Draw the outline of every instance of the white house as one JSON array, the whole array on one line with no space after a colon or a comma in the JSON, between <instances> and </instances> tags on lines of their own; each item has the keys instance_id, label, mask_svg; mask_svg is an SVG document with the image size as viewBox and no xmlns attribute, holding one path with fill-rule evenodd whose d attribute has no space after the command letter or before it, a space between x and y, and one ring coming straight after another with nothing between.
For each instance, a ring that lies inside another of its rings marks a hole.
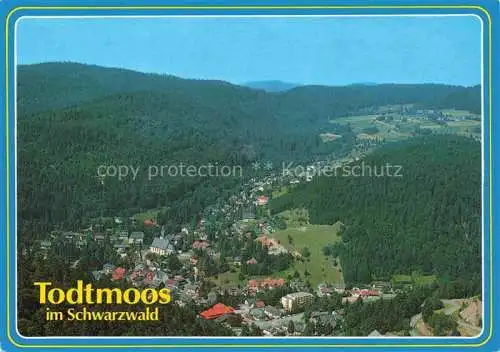
<instances>
[{"instance_id":1,"label":"white house","mask_svg":"<svg viewBox=\"0 0 500 352\"><path fill-rule=\"evenodd\" d=\"M155 238L154 238L152 243L150 247L150 252L160 255L169 255L173 253L174 249L170 242L162 237L157 237Z\"/></svg>"}]
</instances>

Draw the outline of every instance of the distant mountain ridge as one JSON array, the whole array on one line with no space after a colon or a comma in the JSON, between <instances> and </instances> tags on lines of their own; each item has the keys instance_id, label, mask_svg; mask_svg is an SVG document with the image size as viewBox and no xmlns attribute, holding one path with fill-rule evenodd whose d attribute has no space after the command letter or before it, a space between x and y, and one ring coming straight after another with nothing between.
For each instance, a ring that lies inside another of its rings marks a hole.
<instances>
[{"instance_id":1,"label":"distant mountain ridge","mask_svg":"<svg viewBox=\"0 0 500 352\"><path fill-rule=\"evenodd\" d=\"M376 105L413 103L423 107L442 108L454 108L479 113L481 109L481 93L480 86L466 87L437 84L401 84L355 85L337 87L315 85L297 86L291 87L292 83L285 83L290 89L274 94L267 94L266 90L231 84L225 81L185 79L170 75L148 74L131 70L65 62L53 62L33 65L18 65L18 114L22 116L47 110L67 107L120 93L143 92L147 91L173 95L181 94L193 98L193 87L197 93L197 102L201 99L213 106L214 94L217 98L236 97L235 104L242 104L247 108L259 104L279 106L296 109L301 114L308 119L316 120L325 116L338 117L351 113L356 109Z\"/></svg>"},{"instance_id":2,"label":"distant mountain ridge","mask_svg":"<svg viewBox=\"0 0 500 352\"><path fill-rule=\"evenodd\" d=\"M303 85L299 84L287 82L278 80L269 80L265 81L256 81L248 82L241 85L255 89L259 89L263 90L267 92L283 92Z\"/></svg>"},{"instance_id":3,"label":"distant mountain ridge","mask_svg":"<svg viewBox=\"0 0 500 352\"><path fill-rule=\"evenodd\" d=\"M350 86L374 86L378 85L378 83L372 82L358 82L356 83L351 83Z\"/></svg>"}]
</instances>

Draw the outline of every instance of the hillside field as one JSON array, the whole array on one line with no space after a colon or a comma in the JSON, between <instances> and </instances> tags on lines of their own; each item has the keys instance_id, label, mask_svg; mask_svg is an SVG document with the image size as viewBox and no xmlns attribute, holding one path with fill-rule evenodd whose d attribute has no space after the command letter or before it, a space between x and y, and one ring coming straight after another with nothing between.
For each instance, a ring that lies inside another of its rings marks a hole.
<instances>
[{"instance_id":1,"label":"hillside field","mask_svg":"<svg viewBox=\"0 0 500 352\"><path fill-rule=\"evenodd\" d=\"M343 282L343 277L339 260L336 268L333 264L334 259L325 257L322 250L324 246L334 243L340 240L339 232L340 228L340 224L328 225L308 225L297 227L291 227L273 234L272 237L276 238L285 247L290 251L297 251L300 253L304 247L308 247L310 254L309 261L303 257L304 261L296 260L291 268L286 271L284 275L293 274L296 269L300 274L302 278L306 269L311 275L307 278L314 287L323 282L332 283L339 283ZM289 235L292 240L290 245L289 241Z\"/></svg>"},{"instance_id":2,"label":"hillside field","mask_svg":"<svg viewBox=\"0 0 500 352\"><path fill-rule=\"evenodd\" d=\"M304 226L292 227L273 233L270 237L276 238L286 248L291 252L297 251L299 254L304 247L308 247L310 252L309 261L305 257L303 261L296 259L291 267L284 271L262 276L252 275L246 276L245 281L251 279L262 279L268 277L281 277L286 278L297 270L303 280L309 280L314 289L320 283L324 282L332 284L344 282L340 262L337 258L337 266L333 267L334 259L323 255L322 248L328 244L334 243L341 239L338 234L340 228L340 224L328 225L312 225L308 224ZM239 282L238 276L239 270L235 272L228 272L217 275L217 277L211 277L211 280L221 287L230 287ZM307 277L303 276L306 270L311 274ZM288 235L292 238L292 244L289 243Z\"/></svg>"}]
</instances>

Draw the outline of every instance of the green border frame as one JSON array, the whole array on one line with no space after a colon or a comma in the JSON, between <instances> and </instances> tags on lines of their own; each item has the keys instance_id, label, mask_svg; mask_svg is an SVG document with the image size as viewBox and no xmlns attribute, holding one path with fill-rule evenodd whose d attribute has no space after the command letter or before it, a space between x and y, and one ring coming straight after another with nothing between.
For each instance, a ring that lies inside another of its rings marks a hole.
<instances>
[{"instance_id":1,"label":"green border frame","mask_svg":"<svg viewBox=\"0 0 500 352\"><path fill-rule=\"evenodd\" d=\"M6 213L6 235L7 283L7 324L6 328L8 340L16 347L25 348L204 348L275 348L290 347L295 348L334 347L351 348L372 347L383 348L462 347L479 347L484 345L491 339L493 332L493 243L492 178L492 91L492 25L490 13L484 7L473 5L393 5L375 5L371 6L365 5L340 6L330 5L320 5L302 6L298 5L266 6L259 5L253 6L174 6L35 6L17 7L10 10L6 17L5 28L5 56L6 70L5 81L6 93L5 97L6 129L6 196L7 200ZM478 10L486 15L488 32L488 56L487 60L488 74L488 125L489 133L488 144L489 158L488 162L489 198L489 252L490 268L489 283L490 287L489 308L489 320L488 335L483 341L473 344L324 344L180 344L128 345L124 344L112 345L80 345L76 344L64 345L42 345L20 344L11 337L10 300L10 278L8 274L10 269L10 201L10 196L9 131L9 68L9 27L12 14L22 10L287 10L333 9L337 10L348 9L453 9Z\"/></svg>"}]
</instances>

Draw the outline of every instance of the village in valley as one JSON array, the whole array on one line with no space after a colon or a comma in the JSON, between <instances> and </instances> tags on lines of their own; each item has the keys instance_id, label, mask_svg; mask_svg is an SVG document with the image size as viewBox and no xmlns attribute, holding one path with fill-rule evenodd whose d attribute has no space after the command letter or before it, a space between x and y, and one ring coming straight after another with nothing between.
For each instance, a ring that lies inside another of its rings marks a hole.
<instances>
[{"instance_id":1,"label":"village in valley","mask_svg":"<svg viewBox=\"0 0 500 352\"><path fill-rule=\"evenodd\" d=\"M228 326L239 336L308 336L341 335L346 305L383 299L388 300L422 282L433 283L437 277L409 273L355 287L344 283L340 259L332 248L340 240L344 225L340 222L330 225L310 225L306 209L296 209L272 215L268 207L268 202L304 182L311 182L314 169L324 165L324 161L309 164L302 175L287 175L272 170L258 177L251 178L234 194L205 209L195 222L179 226L179 231L169 231L165 225L159 225L158 217L163 209L156 209L128 217L102 217L90 220L87 227L75 232L61 230L52 232L39 242L37 251L46 258L54 251L71 260L71 267L88 269L89 280L109 286L118 285L141 288L169 288L172 295L172 303L182 307L193 303L201 308L197 318ZM481 314L480 307L471 314L460 315L470 306L481 304L476 299L447 311L457 315L465 335L476 335L480 329L477 316ZM334 161L338 166L355 161L370 151L381 139L365 138L369 131L365 128L358 132L358 145L354 150ZM415 316L409 334L422 337L427 334L420 317ZM89 259L96 253L88 253L89 244L99 250L99 259ZM385 113L384 118L372 119L372 123L382 123L389 115ZM369 336L383 336L374 329ZM388 332L388 337L402 332Z\"/></svg>"},{"instance_id":2,"label":"village in valley","mask_svg":"<svg viewBox=\"0 0 500 352\"><path fill-rule=\"evenodd\" d=\"M306 332L307 321L322 327L331 334L342 325L343 309L328 311L319 310L311 312L306 322L305 309L320 297L327 299L334 295L341 298L344 303L359 300L371 300L394 295L390 283L379 282L367 287L347 289L342 279L340 267L332 269L339 274L336 282L319 282L317 277L312 285L308 272L286 270L266 275L242 275L241 267L252 268L260 263L254 256L250 257L244 255L222 258L215 240L209 241L206 231L207 219L201 219L195 228L183 227L179 233L169 234L152 219L139 220L134 217L127 219L116 217L112 219L99 219L105 223L97 223L79 232L54 232L47 239L40 242L40 252L47 256L53 244L62 242L83 248L89 240L101 246L112 246L119 258L116 262L107 262L97 269L90 272L90 278L96 282L104 280L133 287L169 288L173 297L173 304L183 306L191 302L204 305L208 308L199 313L199 318L233 326L236 334L241 334L244 326L269 336L300 335ZM256 212L265 212L268 197L260 194L250 205L238 200L250 218L237 221L231 226L232 236L248 238L257 245L264 249L267 256L282 256L298 262L305 261L304 255L309 256L307 247L289 249L272 236L279 231L266 215L256 220L248 206ZM224 262L229 270L208 277L202 262L211 261L216 266ZM238 201L233 198L232 207L223 207L221 213L226 217L239 212L234 206ZM221 296L235 303L231 305L218 302ZM275 305L265 304L267 300L276 301ZM72 266L79 266L79 259ZM228 281L232 276L237 282ZM336 233L332 232L332 238L336 238ZM306 229L302 235L307 236ZM337 227L331 226L332 231Z\"/></svg>"},{"instance_id":3,"label":"village in valley","mask_svg":"<svg viewBox=\"0 0 500 352\"><path fill-rule=\"evenodd\" d=\"M263 346L320 340L330 345L359 338L363 344L394 343L439 337L483 340L492 326L488 258L493 252L490 221L486 221L492 180L484 176L491 168L484 161L492 147L487 134L491 110L482 52L483 30L475 16L409 16L396 20L371 9L363 16L337 16L335 9L304 8L291 17L286 9L240 9L244 16L229 15L230 9L214 9L208 17L197 13L208 8L192 6L181 16L112 16L86 16L77 22L58 16L20 20L15 37L16 60L9 67L9 104L14 132L8 135L12 165L8 179L9 218L7 296L13 314L8 324L20 341L59 338L69 341L94 337L106 344L128 339L139 347L141 340L154 339L150 347L200 346L194 339L224 347L256 341ZM100 33L101 40L93 40L92 33ZM254 16L261 10L271 15Z\"/></svg>"}]
</instances>

